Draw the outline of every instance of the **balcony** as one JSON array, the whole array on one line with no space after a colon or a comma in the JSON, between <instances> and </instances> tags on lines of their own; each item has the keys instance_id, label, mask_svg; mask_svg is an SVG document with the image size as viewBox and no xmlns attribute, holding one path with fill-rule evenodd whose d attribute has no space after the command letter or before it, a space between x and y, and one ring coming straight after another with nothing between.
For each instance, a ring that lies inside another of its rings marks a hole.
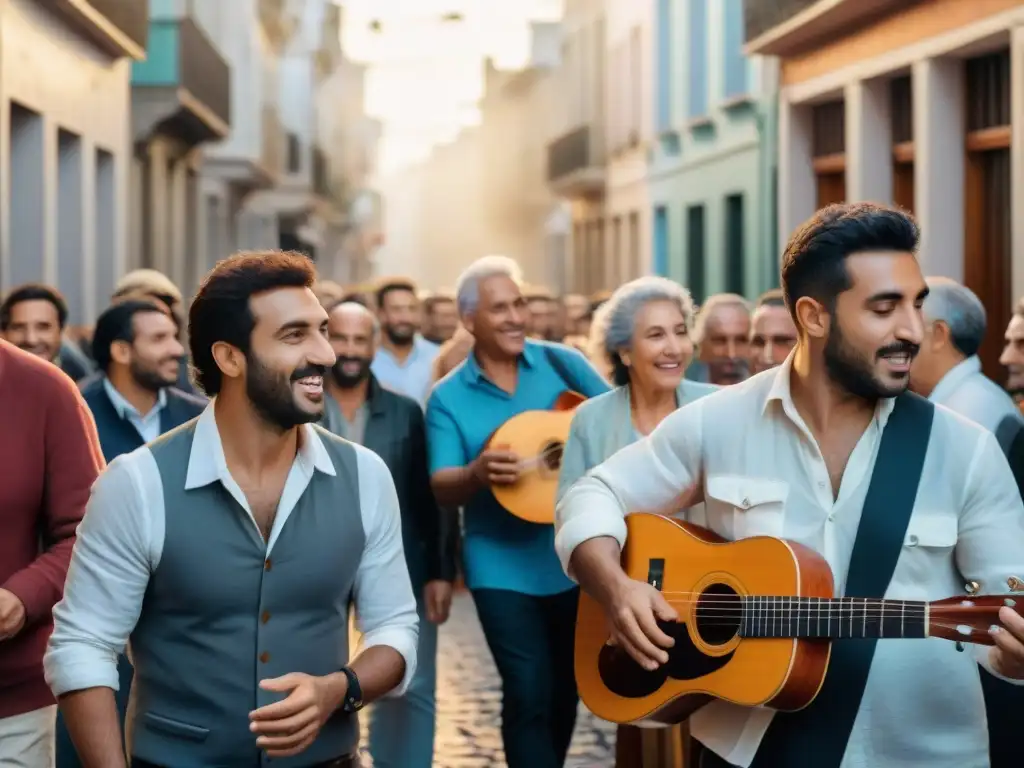
<instances>
[{"instance_id":1,"label":"balcony","mask_svg":"<svg viewBox=\"0 0 1024 768\"><path fill-rule=\"evenodd\" d=\"M603 159L597 151L590 126L582 126L552 141L547 148L548 183L555 193L564 196L581 196L600 193L604 190L605 174L603 166Z\"/></svg>"},{"instance_id":2,"label":"balcony","mask_svg":"<svg viewBox=\"0 0 1024 768\"><path fill-rule=\"evenodd\" d=\"M150 23L147 60L133 63L132 78L133 93L132 97L136 139L143 139L154 131L166 132L181 138L190 146L224 138L230 130L231 75L229 65L195 22L190 18L154 21Z\"/></svg>"},{"instance_id":3,"label":"balcony","mask_svg":"<svg viewBox=\"0 0 1024 768\"><path fill-rule=\"evenodd\" d=\"M746 54L792 56L813 48L828 39L847 34L881 16L892 13L915 4L919 0L758 0L744 3Z\"/></svg>"},{"instance_id":4,"label":"balcony","mask_svg":"<svg viewBox=\"0 0 1024 768\"><path fill-rule=\"evenodd\" d=\"M149 13L149 0L42 0L41 4L63 17L67 23L113 58L128 57L138 60L145 58L148 31Z\"/></svg>"}]
</instances>

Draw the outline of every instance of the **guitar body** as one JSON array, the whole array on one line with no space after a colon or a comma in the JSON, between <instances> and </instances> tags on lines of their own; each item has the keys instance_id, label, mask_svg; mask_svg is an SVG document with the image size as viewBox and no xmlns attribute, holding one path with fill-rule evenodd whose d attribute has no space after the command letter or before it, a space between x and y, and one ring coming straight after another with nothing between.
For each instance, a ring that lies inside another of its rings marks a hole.
<instances>
[{"instance_id":1,"label":"guitar body","mask_svg":"<svg viewBox=\"0 0 1024 768\"><path fill-rule=\"evenodd\" d=\"M510 419L495 431L487 443L487 447L507 449L522 458L523 464L522 474L516 484L491 486L493 493L498 502L512 514L526 521L541 524L553 524L556 495L563 448L568 437L575 408L586 399L582 395L568 391L561 394L551 410L545 411L540 410L523 412Z\"/></svg>"},{"instance_id":2,"label":"guitar body","mask_svg":"<svg viewBox=\"0 0 1024 768\"><path fill-rule=\"evenodd\" d=\"M597 717L620 724L647 721L668 724L681 723L695 710L715 698L750 707L762 705L791 712L807 706L819 692L828 666L831 644L828 640L781 638L741 639L734 610L726 610L738 597L761 594L831 598L834 590L831 569L819 555L796 543L768 537L756 537L728 543L702 528L657 515L638 513L626 517L628 535L623 554L623 568L631 578L656 585L679 614L679 622L660 622L662 629L676 640L668 663L652 673L641 668L623 649L607 645L609 629L602 607L585 593L580 594L575 644L575 672L581 699Z\"/></svg>"}]
</instances>

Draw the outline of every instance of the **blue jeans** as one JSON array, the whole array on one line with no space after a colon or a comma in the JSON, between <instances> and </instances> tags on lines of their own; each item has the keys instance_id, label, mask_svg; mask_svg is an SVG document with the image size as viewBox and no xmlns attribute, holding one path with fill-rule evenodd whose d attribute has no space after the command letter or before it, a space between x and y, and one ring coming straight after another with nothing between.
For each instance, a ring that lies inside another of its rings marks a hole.
<instances>
[{"instance_id":1,"label":"blue jeans","mask_svg":"<svg viewBox=\"0 0 1024 768\"><path fill-rule=\"evenodd\" d=\"M418 599L419 635L417 654L417 668L410 685L404 695L398 698L386 698L376 701L368 711L369 748L375 768L431 768L433 764L435 729L435 700L438 627L425 618L425 605Z\"/></svg>"}]
</instances>

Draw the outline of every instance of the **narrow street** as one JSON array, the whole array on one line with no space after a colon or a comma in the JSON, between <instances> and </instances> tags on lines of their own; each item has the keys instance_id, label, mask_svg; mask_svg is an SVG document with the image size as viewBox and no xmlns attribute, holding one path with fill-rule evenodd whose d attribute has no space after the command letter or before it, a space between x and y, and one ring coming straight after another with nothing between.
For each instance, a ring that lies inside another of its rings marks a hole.
<instances>
[{"instance_id":1,"label":"narrow street","mask_svg":"<svg viewBox=\"0 0 1024 768\"><path fill-rule=\"evenodd\" d=\"M477 621L473 604L467 593L456 594L450 619L441 630L438 677L438 720L434 768L501 768L505 765L500 734L500 685L494 665ZM613 765L615 727L595 718L581 706L574 740L566 768L602 768ZM366 766L373 766L367 754Z\"/></svg>"}]
</instances>

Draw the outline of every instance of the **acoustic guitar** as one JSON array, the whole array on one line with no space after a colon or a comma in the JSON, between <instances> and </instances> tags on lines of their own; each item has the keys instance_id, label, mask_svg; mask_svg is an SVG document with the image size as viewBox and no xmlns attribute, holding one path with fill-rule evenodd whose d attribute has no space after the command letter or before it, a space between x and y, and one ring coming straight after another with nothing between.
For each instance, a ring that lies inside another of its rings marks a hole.
<instances>
[{"instance_id":1,"label":"acoustic guitar","mask_svg":"<svg viewBox=\"0 0 1024 768\"><path fill-rule=\"evenodd\" d=\"M525 411L511 418L495 431L487 442L487 449L509 450L520 458L521 477L513 484L491 486L495 498L510 513L526 521L541 524L553 524L556 495L563 448L568 437L574 409L587 398L567 390L559 396L551 410Z\"/></svg>"},{"instance_id":2,"label":"acoustic guitar","mask_svg":"<svg viewBox=\"0 0 1024 768\"><path fill-rule=\"evenodd\" d=\"M715 697L748 707L766 706L786 712L805 708L817 696L826 675L833 640L857 638L941 638L962 643L994 645L988 629L997 624L1000 607L1009 606L1024 616L1024 594L966 595L933 602L834 597L832 571L822 556L797 543L764 536L726 542L709 530L662 516L642 513L626 516L628 536L622 557L625 573L660 590L679 615L679 622L658 622L661 629L675 640L667 664L649 672L619 647L608 645L608 623L600 605L581 592L575 641L575 671L581 699L596 716L615 723L679 723ZM1024 584L1011 578L1009 588L1018 591Z\"/></svg>"}]
</instances>

